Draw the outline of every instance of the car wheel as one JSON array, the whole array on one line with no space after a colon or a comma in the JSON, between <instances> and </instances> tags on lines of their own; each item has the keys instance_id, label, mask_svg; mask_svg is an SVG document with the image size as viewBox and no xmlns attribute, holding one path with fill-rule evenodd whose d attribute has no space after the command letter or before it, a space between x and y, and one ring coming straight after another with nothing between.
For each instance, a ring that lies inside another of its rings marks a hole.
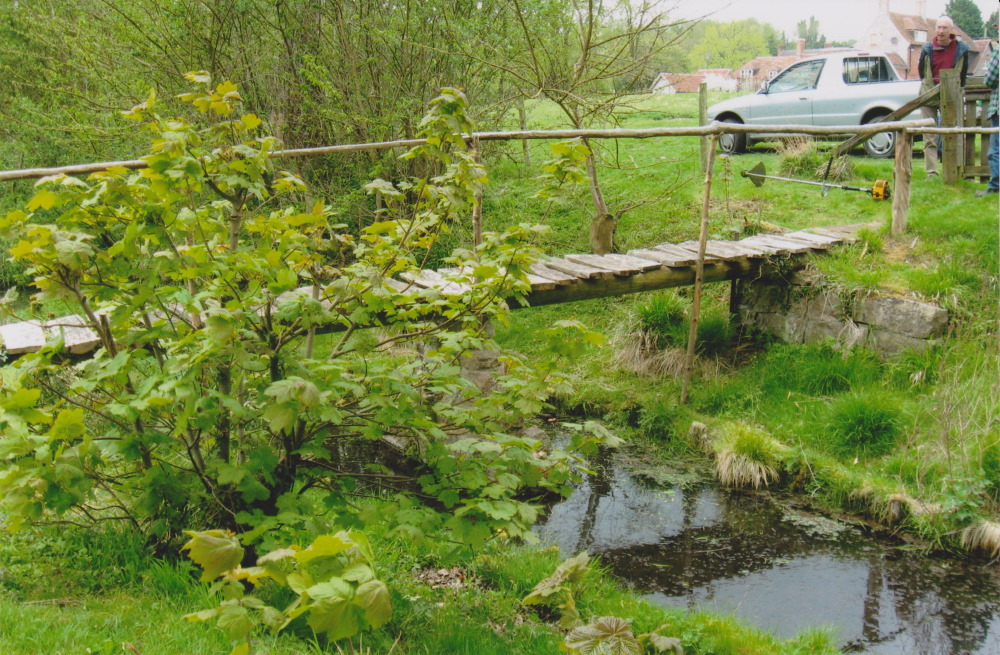
<instances>
[{"instance_id":1,"label":"car wheel","mask_svg":"<svg viewBox=\"0 0 1000 655\"><path fill-rule=\"evenodd\" d=\"M896 136L896 132L881 132L873 135L864 142L864 149L869 156L875 158L886 158L893 157L895 152ZM880 121L884 116L874 116L864 124L868 124Z\"/></svg>"},{"instance_id":2,"label":"car wheel","mask_svg":"<svg viewBox=\"0 0 1000 655\"><path fill-rule=\"evenodd\" d=\"M740 154L746 152L747 144L747 134L735 134L731 133L721 135L719 139L719 145L722 152L727 155ZM721 122L737 124L744 124L741 120L734 118L727 118Z\"/></svg>"}]
</instances>

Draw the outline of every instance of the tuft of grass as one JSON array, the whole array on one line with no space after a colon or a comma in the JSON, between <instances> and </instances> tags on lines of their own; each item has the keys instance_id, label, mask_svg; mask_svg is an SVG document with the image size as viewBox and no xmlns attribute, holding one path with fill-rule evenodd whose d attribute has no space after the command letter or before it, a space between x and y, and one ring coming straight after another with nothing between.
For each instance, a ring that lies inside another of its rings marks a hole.
<instances>
[{"instance_id":1,"label":"tuft of grass","mask_svg":"<svg viewBox=\"0 0 1000 655\"><path fill-rule=\"evenodd\" d=\"M644 435L661 442L673 442L680 441L683 433L679 426L679 421L684 414L680 406L674 401L660 399L643 407L640 414L639 427Z\"/></svg>"},{"instance_id":2,"label":"tuft of grass","mask_svg":"<svg viewBox=\"0 0 1000 655\"><path fill-rule=\"evenodd\" d=\"M767 432L744 423L730 423L718 429L721 437L717 450L716 467L717 477L724 486L760 488L780 480L780 460L787 451L787 447L772 438Z\"/></svg>"},{"instance_id":3,"label":"tuft of grass","mask_svg":"<svg viewBox=\"0 0 1000 655\"><path fill-rule=\"evenodd\" d=\"M686 323L686 303L674 292L665 292L652 295L648 301L637 306L636 311L640 321L641 328L645 331L665 338L670 336L673 329Z\"/></svg>"},{"instance_id":4,"label":"tuft of grass","mask_svg":"<svg viewBox=\"0 0 1000 655\"><path fill-rule=\"evenodd\" d=\"M858 386L870 384L879 378L881 363L871 351L858 348L840 352L831 341L806 346L801 349L797 363L799 382L804 393L823 396L846 391Z\"/></svg>"},{"instance_id":5,"label":"tuft of grass","mask_svg":"<svg viewBox=\"0 0 1000 655\"><path fill-rule=\"evenodd\" d=\"M972 551L983 551L994 557L1000 555L1000 523L993 521L982 520L966 528L962 533L961 540L962 546Z\"/></svg>"},{"instance_id":6,"label":"tuft of grass","mask_svg":"<svg viewBox=\"0 0 1000 655\"><path fill-rule=\"evenodd\" d=\"M831 403L827 423L835 450L847 455L866 456L880 455L889 451L896 443L903 430L903 412L895 397L879 390L870 389L863 391L854 391L838 398Z\"/></svg>"},{"instance_id":7,"label":"tuft of grass","mask_svg":"<svg viewBox=\"0 0 1000 655\"><path fill-rule=\"evenodd\" d=\"M780 160L779 170L782 175L790 177L813 177L817 169L825 163L822 155L817 149L814 141L805 135L779 140L777 150Z\"/></svg>"}]
</instances>

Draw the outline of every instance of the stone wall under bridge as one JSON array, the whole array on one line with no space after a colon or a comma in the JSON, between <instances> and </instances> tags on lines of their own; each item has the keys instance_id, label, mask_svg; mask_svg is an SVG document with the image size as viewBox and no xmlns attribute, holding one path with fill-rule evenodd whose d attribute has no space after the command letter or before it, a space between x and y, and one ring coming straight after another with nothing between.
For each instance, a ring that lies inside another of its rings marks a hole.
<instances>
[{"instance_id":1,"label":"stone wall under bridge","mask_svg":"<svg viewBox=\"0 0 1000 655\"><path fill-rule=\"evenodd\" d=\"M888 357L906 350L926 348L937 342L947 329L948 313L935 304L907 298L871 296L851 296L823 284L823 276L813 271L796 271L782 277L734 281L732 307L740 326L764 332L788 343L810 343L832 338L846 348L858 346L869 348L882 357Z\"/></svg>"}]
</instances>

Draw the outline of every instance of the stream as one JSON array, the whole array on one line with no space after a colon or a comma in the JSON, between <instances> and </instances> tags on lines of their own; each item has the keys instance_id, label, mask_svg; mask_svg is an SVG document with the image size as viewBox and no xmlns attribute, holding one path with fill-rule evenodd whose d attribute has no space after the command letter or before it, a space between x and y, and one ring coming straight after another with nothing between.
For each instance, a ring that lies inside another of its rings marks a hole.
<instances>
[{"instance_id":1,"label":"stream","mask_svg":"<svg viewBox=\"0 0 1000 655\"><path fill-rule=\"evenodd\" d=\"M845 651L886 655L995 655L1000 652L1000 574L995 566L954 558L925 555L911 547L868 536L863 528L783 508L763 495L729 492L707 483L659 488L642 483L610 458L603 458L569 498L553 506L536 530L544 540L559 546L564 557L586 550L633 588L655 604L729 614L785 639L812 627L829 627Z\"/></svg>"}]
</instances>

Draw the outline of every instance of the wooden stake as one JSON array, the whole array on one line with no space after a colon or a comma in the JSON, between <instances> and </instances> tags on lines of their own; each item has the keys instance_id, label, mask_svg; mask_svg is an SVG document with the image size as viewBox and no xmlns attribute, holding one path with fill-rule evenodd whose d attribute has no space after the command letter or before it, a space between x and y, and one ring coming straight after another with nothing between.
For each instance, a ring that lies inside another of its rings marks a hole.
<instances>
[{"instance_id":1,"label":"wooden stake","mask_svg":"<svg viewBox=\"0 0 1000 655\"><path fill-rule=\"evenodd\" d=\"M475 192L475 202L472 215L473 243L474 248L482 244L482 210L483 192L482 185L477 185ZM476 164L481 163L481 155L479 139L473 136L470 146Z\"/></svg>"},{"instance_id":2,"label":"wooden stake","mask_svg":"<svg viewBox=\"0 0 1000 655\"><path fill-rule=\"evenodd\" d=\"M680 402L686 404L689 398L689 388L693 367L701 300L701 296L704 273L704 262L707 242L709 210L713 169L716 149L719 137L715 134L712 138L709 148L707 169L705 174L703 204L699 237L699 248L695 271L694 291L690 322L689 339L685 361Z\"/></svg>"},{"instance_id":3,"label":"wooden stake","mask_svg":"<svg viewBox=\"0 0 1000 655\"><path fill-rule=\"evenodd\" d=\"M907 230L908 213L911 192L913 136L905 132L897 132L894 166L894 183L892 203L892 217L891 234L895 236L903 233Z\"/></svg>"},{"instance_id":4,"label":"wooden stake","mask_svg":"<svg viewBox=\"0 0 1000 655\"><path fill-rule=\"evenodd\" d=\"M707 104L707 83L703 82L699 84L699 125L704 125L708 124ZM707 171L709 143L709 137L705 136L700 138L701 169L704 174Z\"/></svg>"}]
</instances>

